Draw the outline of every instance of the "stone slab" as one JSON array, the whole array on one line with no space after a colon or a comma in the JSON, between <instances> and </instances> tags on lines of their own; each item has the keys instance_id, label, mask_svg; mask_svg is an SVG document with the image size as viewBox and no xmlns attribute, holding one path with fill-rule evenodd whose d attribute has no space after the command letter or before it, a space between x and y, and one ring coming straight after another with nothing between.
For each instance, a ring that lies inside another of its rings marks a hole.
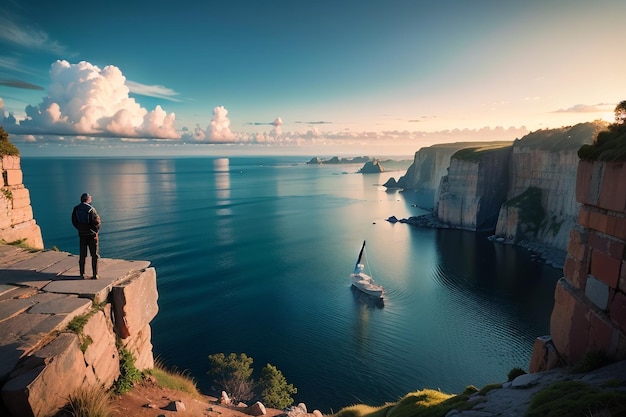
<instances>
[{"instance_id":1,"label":"stone slab","mask_svg":"<svg viewBox=\"0 0 626 417\"><path fill-rule=\"evenodd\" d=\"M26 298L31 296L39 291L35 288L30 287L12 286L15 289L0 295L0 302L6 300L14 298Z\"/></svg>"},{"instance_id":2,"label":"stone slab","mask_svg":"<svg viewBox=\"0 0 626 417\"><path fill-rule=\"evenodd\" d=\"M77 314L84 314L91 308L92 304L91 299L81 298L74 295L65 295L58 298L42 303L38 303L29 309L28 313L43 314L68 314L77 312Z\"/></svg>"},{"instance_id":3,"label":"stone slab","mask_svg":"<svg viewBox=\"0 0 626 417\"><path fill-rule=\"evenodd\" d=\"M28 310L31 307L37 303L30 299L17 299L11 299L0 302L0 322L1 322Z\"/></svg>"},{"instance_id":4,"label":"stone slab","mask_svg":"<svg viewBox=\"0 0 626 417\"><path fill-rule=\"evenodd\" d=\"M41 252L37 252L36 255L30 258L19 261L9 267L8 269L14 269L27 270L42 271L54 264L61 261L69 256L67 253L55 251L43 251Z\"/></svg>"},{"instance_id":5,"label":"stone slab","mask_svg":"<svg viewBox=\"0 0 626 417\"><path fill-rule=\"evenodd\" d=\"M50 275L49 279L45 274L37 273L36 271L28 270L20 270L4 269L0 269L0 284L8 284L23 285L34 286L30 284L34 282L48 281L55 277Z\"/></svg>"},{"instance_id":6,"label":"stone slab","mask_svg":"<svg viewBox=\"0 0 626 417\"><path fill-rule=\"evenodd\" d=\"M41 322L31 330L31 333L35 335L48 334L54 331L60 331L66 329L69 323L76 315L64 314L59 314L50 316Z\"/></svg>"},{"instance_id":7,"label":"stone slab","mask_svg":"<svg viewBox=\"0 0 626 417\"><path fill-rule=\"evenodd\" d=\"M4 321L0 322L0 345L2 345L19 342L20 337L32 331L32 329L38 325L44 320L49 317L49 315L37 314L20 314Z\"/></svg>"},{"instance_id":8,"label":"stone slab","mask_svg":"<svg viewBox=\"0 0 626 417\"><path fill-rule=\"evenodd\" d=\"M21 260L30 258L35 254L18 247L11 245L0 245L0 247L6 247L13 248L16 250L6 252L0 255L0 268L6 268Z\"/></svg>"},{"instance_id":9,"label":"stone slab","mask_svg":"<svg viewBox=\"0 0 626 417\"><path fill-rule=\"evenodd\" d=\"M89 298L95 303L100 303L106 300L111 290L114 281L109 279L89 279L83 280L77 279L75 280L66 280L52 281L42 288L45 291L54 293L73 294L83 298Z\"/></svg>"},{"instance_id":10,"label":"stone slab","mask_svg":"<svg viewBox=\"0 0 626 417\"><path fill-rule=\"evenodd\" d=\"M75 267L76 271L75 276L78 276L78 261L79 257L74 255L66 254L67 256L61 259L47 268L40 272L56 275L58 276L63 275L68 271Z\"/></svg>"},{"instance_id":11,"label":"stone slab","mask_svg":"<svg viewBox=\"0 0 626 417\"><path fill-rule=\"evenodd\" d=\"M0 284L0 296L5 296L11 292L12 292L18 288L17 286L4 284Z\"/></svg>"}]
</instances>

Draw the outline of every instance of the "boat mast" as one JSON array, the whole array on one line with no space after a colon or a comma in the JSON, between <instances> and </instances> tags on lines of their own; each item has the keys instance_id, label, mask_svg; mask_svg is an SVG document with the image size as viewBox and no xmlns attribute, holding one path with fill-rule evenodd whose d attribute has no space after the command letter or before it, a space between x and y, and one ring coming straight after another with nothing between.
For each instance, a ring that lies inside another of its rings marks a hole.
<instances>
[{"instance_id":1,"label":"boat mast","mask_svg":"<svg viewBox=\"0 0 626 417\"><path fill-rule=\"evenodd\" d=\"M364 241L358 257L355 267L355 269L357 269L359 264L360 264L364 250L366 242L364 239Z\"/></svg>"}]
</instances>

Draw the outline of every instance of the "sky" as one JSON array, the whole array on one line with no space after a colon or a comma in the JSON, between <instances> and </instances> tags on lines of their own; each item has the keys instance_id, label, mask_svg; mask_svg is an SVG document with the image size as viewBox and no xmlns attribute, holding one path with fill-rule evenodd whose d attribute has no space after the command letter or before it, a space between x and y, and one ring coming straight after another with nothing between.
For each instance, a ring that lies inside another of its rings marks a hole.
<instances>
[{"instance_id":1,"label":"sky","mask_svg":"<svg viewBox=\"0 0 626 417\"><path fill-rule=\"evenodd\" d=\"M600 119L612 120L614 107L626 97L626 56L624 52L626 2L622 0L427 1L417 0L316 0L146 1L142 0L89 3L75 1L5 0L0 15L0 123L14 142L112 143L119 140L152 143L205 143L285 148L356 150L367 149L412 153L428 144L464 140L512 140L535 130L560 127Z\"/></svg>"}]
</instances>

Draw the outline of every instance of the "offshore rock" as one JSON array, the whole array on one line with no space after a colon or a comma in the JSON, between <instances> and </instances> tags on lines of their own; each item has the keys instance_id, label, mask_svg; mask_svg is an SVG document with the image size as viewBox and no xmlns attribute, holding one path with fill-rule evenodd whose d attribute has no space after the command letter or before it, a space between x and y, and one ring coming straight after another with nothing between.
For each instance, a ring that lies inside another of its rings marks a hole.
<instances>
[{"instance_id":1,"label":"offshore rock","mask_svg":"<svg viewBox=\"0 0 626 417\"><path fill-rule=\"evenodd\" d=\"M378 159L374 159L376 160L366 162L363 167L359 170L359 172L364 174L371 173L379 173L384 172L384 169L382 165Z\"/></svg>"}]
</instances>

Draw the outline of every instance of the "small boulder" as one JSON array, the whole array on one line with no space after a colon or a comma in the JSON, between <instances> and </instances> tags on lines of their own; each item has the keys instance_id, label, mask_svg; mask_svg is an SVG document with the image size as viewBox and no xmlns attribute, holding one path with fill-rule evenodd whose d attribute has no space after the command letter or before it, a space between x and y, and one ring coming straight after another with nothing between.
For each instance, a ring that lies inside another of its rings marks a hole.
<instances>
[{"instance_id":1,"label":"small boulder","mask_svg":"<svg viewBox=\"0 0 626 417\"><path fill-rule=\"evenodd\" d=\"M266 413L266 409L264 405L261 402L257 401L256 403L248 407L244 411L245 413L250 415L253 416L258 416L265 415Z\"/></svg>"},{"instance_id":2,"label":"small boulder","mask_svg":"<svg viewBox=\"0 0 626 417\"><path fill-rule=\"evenodd\" d=\"M181 401L169 401L171 402L161 409L164 410L177 412L181 412L186 410L186 408L183 402Z\"/></svg>"},{"instance_id":3,"label":"small boulder","mask_svg":"<svg viewBox=\"0 0 626 417\"><path fill-rule=\"evenodd\" d=\"M220 399L220 404L229 405L232 403L231 400L228 395L225 391L222 391Z\"/></svg>"}]
</instances>

